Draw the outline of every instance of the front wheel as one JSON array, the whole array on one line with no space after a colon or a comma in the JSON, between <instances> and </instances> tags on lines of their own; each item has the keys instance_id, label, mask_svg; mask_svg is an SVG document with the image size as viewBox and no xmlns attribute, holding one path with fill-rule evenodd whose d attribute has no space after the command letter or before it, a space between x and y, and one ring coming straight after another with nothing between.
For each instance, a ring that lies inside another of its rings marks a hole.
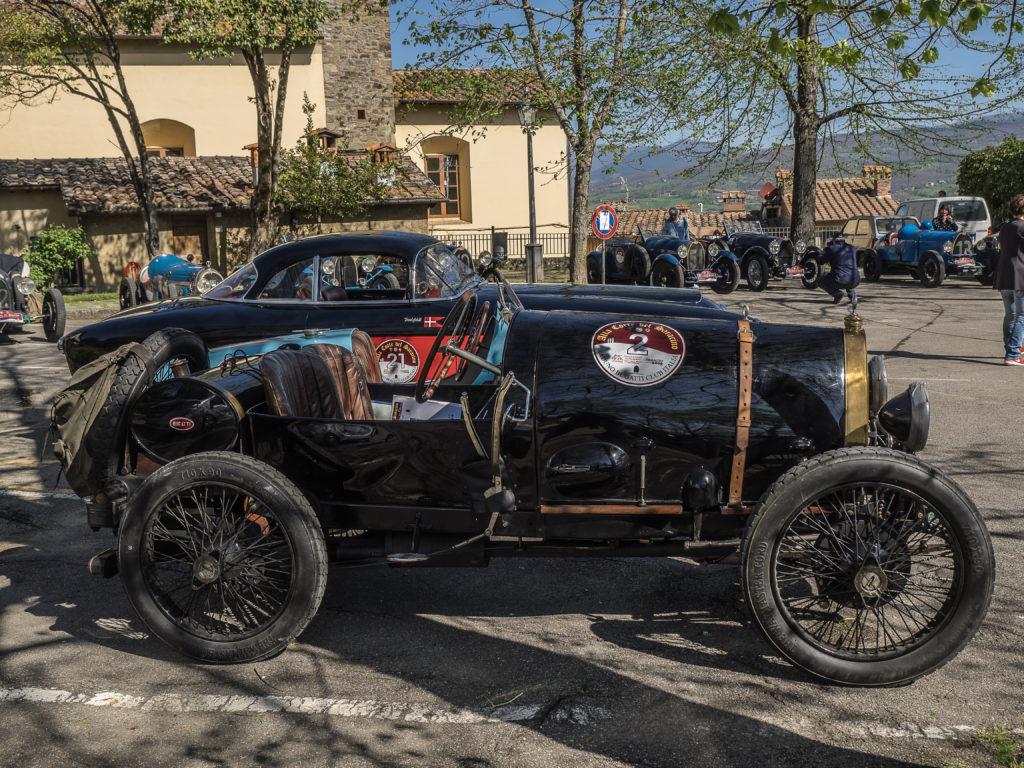
<instances>
[{"instance_id":1,"label":"front wheel","mask_svg":"<svg viewBox=\"0 0 1024 768\"><path fill-rule=\"evenodd\" d=\"M48 342L56 342L63 336L66 325L66 309L62 294L57 288L50 288L44 296L42 314L42 323L45 337Z\"/></svg>"},{"instance_id":2,"label":"front wheel","mask_svg":"<svg viewBox=\"0 0 1024 768\"><path fill-rule=\"evenodd\" d=\"M723 294L728 294L734 291L740 282L740 269L738 263L734 260L730 258L725 258L722 263L715 269L719 275L718 280L710 286L716 293Z\"/></svg>"},{"instance_id":3,"label":"front wheel","mask_svg":"<svg viewBox=\"0 0 1024 768\"><path fill-rule=\"evenodd\" d=\"M651 285L655 286L677 288L683 287L685 278L682 267L676 262L670 261L666 259L662 259L654 264L651 273Z\"/></svg>"},{"instance_id":4,"label":"front wheel","mask_svg":"<svg viewBox=\"0 0 1024 768\"><path fill-rule=\"evenodd\" d=\"M816 258L812 256L804 259L801 263L803 270L803 274L801 278L802 283L805 288L812 289L817 288L822 272L821 267Z\"/></svg>"},{"instance_id":5,"label":"front wheel","mask_svg":"<svg viewBox=\"0 0 1024 768\"><path fill-rule=\"evenodd\" d=\"M866 251L863 256L863 262L862 266L864 279L869 282L877 282L880 278L884 270L883 262L880 254L874 251Z\"/></svg>"},{"instance_id":6,"label":"front wheel","mask_svg":"<svg viewBox=\"0 0 1024 768\"><path fill-rule=\"evenodd\" d=\"M945 277L945 265L941 256L934 252L928 252L922 256L917 272L918 279L922 286L926 288L932 288L939 287L942 283Z\"/></svg>"},{"instance_id":7,"label":"front wheel","mask_svg":"<svg viewBox=\"0 0 1024 768\"><path fill-rule=\"evenodd\" d=\"M759 292L764 291L768 284L770 277L770 273L768 263L764 256L760 254L755 254L748 260L747 267L747 280L749 288L754 291Z\"/></svg>"},{"instance_id":8,"label":"front wheel","mask_svg":"<svg viewBox=\"0 0 1024 768\"><path fill-rule=\"evenodd\" d=\"M401 289L400 282L393 272L385 271L380 274L372 278L367 284L367 288L374 290Z\"/></svg>"},{"instance_id":9,"label":"front wheel","mask_svg":"<svg viewBox=\"0 0 1024 768\"><path fill-rule=\"evenodd\" d=\"M136 306L138 302L139 291L137 281L132 277L126 276L122 278L119 288L119 305L122 310Z\"/></svg>"},{"instance_id":10,"label":"front wheel","mask_svg":"<svg viewBox=\"0 0 1024 768\"><path fill-rule=\"evenodd\" d=\"M842 684L868 686L898 685L928 674L952 659L978 630L990 603L994 581L994 560L991 540L976 506L952 479L909 454L882 448L852 448L827 452L794 467L771 486L758 503L741 547L741 577L749 606L766 637L787 659L815 675Z\"/></svg>"},{"instance_id":11,"label":"front wheel","mask_svg":"<svg viewBox=\"0 0 1024 768\"><path fill-rule=\"evenodd\" d=\"M321 526L309 502L288 479L268 465L237 453L212 452L193 455L167 464L145 480L131 502L118 536L118 558L122 580L130 602L149 629L170 647L196 660L217 663L255 662L278 654L304 630L319 607L326 585L327 553Z\"/></svg>"}]
</instances>

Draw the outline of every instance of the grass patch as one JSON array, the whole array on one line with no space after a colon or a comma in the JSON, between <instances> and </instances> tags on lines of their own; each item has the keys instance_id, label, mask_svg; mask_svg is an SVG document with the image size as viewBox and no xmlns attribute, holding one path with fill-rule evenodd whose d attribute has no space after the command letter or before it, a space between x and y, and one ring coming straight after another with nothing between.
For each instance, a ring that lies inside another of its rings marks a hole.
<instances>
[{"instance_id":1,"label":"grass patch","mask_svg":"<svg viewBox=\"0 0 1024 768\"><path fill-rule=\"evenodd\" d=\"M75 304L96 301L105 301L118 300L118 294L115 292L105 292L103 293L95 293L67 294L63 297L66 304Z\"/></svg>"},{"instance_id":2,"label":"grass patch","mask_svg":"<svg viewBox=\"0 0 1024 768\"><path fill-rule=\"evenodd\" d=\"M1018 749L1017 745L1009 728L994 725L990 730L981 729L978 736L984 741L990 744L994 749L996 761L1006 768L1024 768L1024 750Z\"/></svg>"}]
</instances>

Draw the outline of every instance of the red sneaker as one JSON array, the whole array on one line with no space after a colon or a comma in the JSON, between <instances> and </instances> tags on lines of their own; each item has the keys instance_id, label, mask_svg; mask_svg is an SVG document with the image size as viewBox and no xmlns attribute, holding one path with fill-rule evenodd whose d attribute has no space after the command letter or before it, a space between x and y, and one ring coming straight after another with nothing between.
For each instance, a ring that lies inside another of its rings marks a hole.
<instances>
[{"instance_id":1,"label":"red sneaker","mask_svg":"<svg viewBox=\"0 0 1024 768\"><path fill-rule=\"evenodd\" d=\"M1024 358L1019 357L1014 359L1008 359L1004 360L1004 365L1017 366L1024 366Z\"/></svg>"}]
</instances>

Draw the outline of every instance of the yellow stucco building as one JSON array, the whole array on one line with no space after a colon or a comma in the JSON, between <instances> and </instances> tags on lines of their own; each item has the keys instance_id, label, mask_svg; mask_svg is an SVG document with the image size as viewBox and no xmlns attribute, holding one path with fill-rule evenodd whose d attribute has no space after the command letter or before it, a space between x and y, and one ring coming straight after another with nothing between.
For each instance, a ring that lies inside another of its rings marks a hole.
<instances>
[{"instance_id":1,"label":"yellow stucco building","mask_svg":"<svg viewBox=\"0 0 1024 768\"><path fill-rule=\"evenodd\" d=\"M526 140L512 105L490 124L449 136L443 105L408 99L396 109L395 80L403 74L391 71L390 22L384 13L330 24L316 44L292 54L282 147L294 146L304 130L303 95L316 106L315 123L343 132L339 143L360 149L380 144L394 145L406 153L408 180L362 219L333 222L330 229L401 229L466 240L469 247L482 245L471 234L498 230L525 234L528 224ZM157 202L163 251L195 254L225 269L238 261L248 221L249 159L244 147L254 140L256 115L249 72L241 57L196 62L181 45L164 44L158 37L121 39L123 71L142 126L149 156L158 158ZM127 262L145 260L141 222L115 139L102 106L82 98L59 92L29 105L0 102L0 252L20 253L31 236L49 224L83 224L98 254L83 267L85 285L112 290ZM568 188L564 160L564 137L556 124L543 125L534 137L538 231L566 232L568 222ZM300 225L292 230L302 234L310 230Z\"/></svg>"}]
</instances>

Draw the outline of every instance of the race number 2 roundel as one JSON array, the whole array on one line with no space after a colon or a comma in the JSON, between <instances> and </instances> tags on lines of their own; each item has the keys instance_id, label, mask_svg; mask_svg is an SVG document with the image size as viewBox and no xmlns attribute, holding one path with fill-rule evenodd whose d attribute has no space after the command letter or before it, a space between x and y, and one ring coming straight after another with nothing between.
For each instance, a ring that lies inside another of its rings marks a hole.
<instances>
[{"instance_id":1,"label":"race number 2 roundel","mask_svg":"<svg viewBox=\"0 0 1024 768\"><path fill-rule=\"evenodd\" d=\"M613 379L626 385L640 387L653 385L668 379L680 366L685 356L685 341L677 330L660 323L640 322L618 322L605 325L596 331L592 339L592 348L595 360L603 372Z\"/></svg>"},{"instance_id":2,"label":"race number 2 roundel","mask_svg":"<svg viewBox=\"0 0 1024 768\"><path fill-rule=\"evenodd\" d=\"M420 364L419 355L414 347L406 339L396 338L386 340L380 343L376 348L382 378L385 383L394 384L406 383L412 381L417 374Z\"/></svg>"}]
</instances>

